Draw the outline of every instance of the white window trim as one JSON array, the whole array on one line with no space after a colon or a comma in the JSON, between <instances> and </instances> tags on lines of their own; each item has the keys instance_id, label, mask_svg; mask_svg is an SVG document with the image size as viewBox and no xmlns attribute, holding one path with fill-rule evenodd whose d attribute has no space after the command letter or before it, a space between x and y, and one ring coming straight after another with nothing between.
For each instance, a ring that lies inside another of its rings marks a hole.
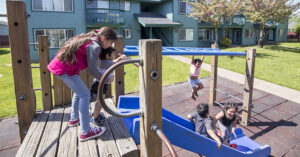
<instances>
[{"instance_id":1,"label":"white window trim","mask_svg":"<svg viewBox=\"0 0 300 157\"><path fill-rule=\"evenodd\" d=\"M188 12L188 7L189 9L188 5L190 5L190 6L192 10L192 6L186 2L184 0L180 1L182 0L178 0L178 13L183 15L188 14L191 14L189 13ZM185 13L181 12L180 11L180 3L185 3L186 4L185 7ZM192 12L192 11L193 10L189 11Z\"/></svg>"},{"instance_id":2,"label":"white window trim","mask_svg":"<svg viewBox=\"0 0 300 157\"><path fill-rule=\"evenodd\" d=\"M120 9L125 10L123 11L130 12L131 10L131 0L124 0L122 1L120 0ZM126 10L126 2L129 2L129 10ZM124 8L121 8L122 3L124 3Z\"/></svg>"},{"instance_id":3,"label":"white window trim","mask_svg":"<svg viewBox=\"0 0 300 157\"><path fill-rule=\"evenodd\" d=\"M205 32L204 33L204 39L200 40L199 39L199 34L198 35L198 41L207 41L209 40L210 35L210 33L208 38L206 37L207 35L207 31L210 32L209 29L199 29L198 32L199 33L199 31Z\"/></svg>"},{"instance_id":4,"label":"white window trim","mask_svg":"<svg viewBox=\"0 0 300 157\"><path fill-rule=\"evenodd\" d=\"M194 29L192 28L182 28L178 30L178 39L180 41L194 41ZM193 30L193 39L191 40L187 40L187 38L185 35L185 39L186 40L180 40L180 36L179 35L180 35L180 31L183 30L185 30L185 34L186 36L187 35L186 32L187 34L186 30L189 30L187 29Z\"/></svg>"},{"instance_id":5,"label":"white window trim","mask_svg":"<svg viewBox=\"0 0 300 157\"><path fill-rule=\"evenodd\" d=\"M245 37L248 39L250 39L254 38L254 29L252 28L247 29L245 31ZM249 36L247 38L246 34L247 35L246 31L247 32L248 29L249 32ZM251 30L252 32L252 37L251 34Z\"/></svg>"},{"instance_id":6,"label":"white window trim","mask_svg":"<svg viewBox=\"0 0 300 157\"><path fill-rule=\"evenodd\" d=\"M73 32L74 37L75 35L75 29L34 29L33 34L34 32L34 40L36 44L38 42L36 36L36 31L40 30L41 32L41 30L44 31L44 35L46 35L46 30L56 30L61 31L59 30L64 30L64 36L65 36L64 40L66 43L67 31L68 30L72 30ZM49 49L57 49L61 47L50 47L49 45ZM60 40L58 41L60 45L61 44L63 43L60 43ZM35 49L37 49L37 46L35 46ZM49 38L48 41L49 42L50 42ZM60 37L57 38L60 39Z\"/></svg>"},{"instance_id":7,"label":"white window trim","mask_svg":"<svg viewBox=\"0 0 300 157\"><path fill-rule=\"evenodd\" d=\"M47 12L65 12L69 13L70 12L74 12L74 0L72 0L72 5L71 3L72 9L71 11L64 11L66 10L62 11L50 10L46 10L40 9L42 10L36 9L34 7L34 0L31 0L32 7L32 11L36 11ZM54 2L52 1L54 0L48 0L51 1L50 3ZM64 4L65 3L62 4L63 6ZM65 8L64 6L62 7Z\"/></svg>"},{"instance_id":8,"label":"white window trim","mask_svg":"<svg viewBox=\"0 0 300 157\"><path fill-rule=\"evenodd\" d=\"M285 33L286 35L285 30L286 29L279 29L279 37L281 38L285 37ZM281 32L282 30L282 34Z\"/></svg>"},{"instance_id":9,"label":"white window trim","mask_svg":"<svg viewBox=\"0 0 300 157\"><path fill-rule=\"evenodd\" d=\"M131 39L132 37L132 29L130 28L125 28L124 27L123 32L124 39ZM130 30L130 38L127 38L125 35L125 30Z\"/></svg>"}]
</instances>

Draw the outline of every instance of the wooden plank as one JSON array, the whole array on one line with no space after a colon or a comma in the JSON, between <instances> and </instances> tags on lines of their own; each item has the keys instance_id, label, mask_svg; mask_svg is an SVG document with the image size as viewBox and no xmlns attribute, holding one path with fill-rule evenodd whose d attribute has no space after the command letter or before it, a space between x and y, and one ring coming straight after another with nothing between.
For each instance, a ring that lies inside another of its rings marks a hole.
<instances>
[{"instance_id":1,"label":"wooden plank","mask_svg":"<svg viewBox=\"0 0 300 157\"><path fill-rule=\"evenodd\" d=\"M43 134L44 129L46 125L49 114L49 110L45 112L37 113L30 127L28 132L25 137L16 155L16 157L31 156L35 156L35 154L39 145L40 140Z\"/></svg>"},{"instance_id":2,"label":"wooden plank","mask_svg":"<svg viewBox=\"0 0 300 157\"><path fill-rule=\"evenodd\" d=\"M247 126L248 126L250 121L251 115L251 108L250 104L252 104L253 87L254 79L255 63L256 49L249 49L247 50L246 65L246 72L244 88L244 99L243 103L242 120L242 125Z\"/></svg>"},{"instance_id":3,"label":"wooden plank","mask_svg":"<svg viewBox=\"0 0 300 157\"><path fill-rule=\"evenodd\" d=\"M124 95L125 91L124 90L124 66L121 66L117 68L114 73L114 101L117 106L118 103L118 99L120 95ZM114 43L116 51L116 53L120 55L124 54L124 42L123 37L118 37L116 42Z\"/></svg>"},{"instance_id":4,"label":"wooden plank","mask_svg":"<svg viewBox=\"0 0 300 157\"><path fill-rule=\"evenodd\" d=\"M107 120L108 118L108 114L105 113L106 121L105 120L104 126L106 129L105 133L97 139L99 152L100 157L105 156L111 156L116 157L120 156L115 140L112 133L111 129ZM103 109L102 112L105 112ZM114 125L116 125L115 123Z\"/></svg>"},{"instance_id":5,"label":"wooden plank","mask_svg":"<svg viewBox=\"0 0 300 157\"><path fill-rule=\"evenodd\" d=\"M71 90L64 82L62 82L63 84L63 105L68 105L72 103Z\"/></svg>"},{"instance_id":6,"label":"wooden plank","mask_svg":"<svg viewBox=\"0 0 300 157\"><path fill-rule=\"evenodd\" d=\"M127 128L122 119L112 116L109 114L105 112L105 113L107 120L108 123L111 130L117 146L120 156L125 157L136 157L140 154L139 153L138 149L134 141L129 133ZM106 103L110 106L114 106L113 100L111 99L105 99Z\"/></svg>"},{"instance_id":7,"label":"wooden plank","mask_svg":"<svg viewBox=\"0 0 300 157\"><path fill-rule=\"evenodd\" d=\"M52 97L51 80L51 76L50 72L47 68L47 66L49 63L49 53L48 40L48 36L38 36L38 49L40 66L40 70L41 84L42 94L43 110L45 111L49 111L53 108Z\"/></svg>"},{"instance_id":8,"label":"wooden plank","mask_svg":"<svg viewBox=\"0 0 300 157\"><path fill-rule=\"evenodd\" d=\"M158 157L162 156L162 141L155 132L150 129L155 122L161 129L162 127L162 44L161 40L153 39L151 40L139 40L140 54L143 59L143 66L139 68L140 103L142 108L144 108L144 112L140 118L140 141L141 151L140 156L145 157Z\"/></svg>"},{"instance_id":9,"label":"wooden plank","mask_svg":"<svg viewBox=\"0 0 300 157\"><path fill-rule=\"evenodd\" d=\"M60 157L64 157L68 156L73 157L77 156L77 140L78 135L77 131L77 127L70 127L68 126L68 122L70 119L70 115L71 107L69 107L67 106L64 111L64 115L63 119L62 126L60 134L59 146L57 156Z\"/></svg>"},{"instance_id":10,"label":"wooden plank","mask_svg":"<svg viewBox=\"0 0 300 157\"><path fill-rule=\"evenodd\" d=\"M78 139L78 156L82 157L91 156L99 156L97 145L97 139L92 139L84 142L80 142ZM90 112L93 112L94 110L95 102L91 102L93 103L90 103ZM78 136L80 133L80 127L78 127Z\"/></svg>"},{"instance_id":11,"label":"wooden plank","mask_svg":"<svg viewBox=\"0 0 300 157\"><path fill-rule=\"evenodd\" d=\"M216 95L217 81L217 76L218 60L218 56L212 56L211 59L211 69L210 86L210 92L209 101L209 105L212 106L215 104L216 99Z\"/></svg>"},{"instance_id":12,"label":"wooden plank","mask_svg":"<svg viewBox=\"0 0 300 157\"><path fill-rule=\"evenodd\" d=\"M14 81L15 93L18 116L19 130L20 136L22 141L25 135L29 128L34 116L36 108L35 101L35 96L33 88L32 73L31 68L29 47L28 34L27 23L26 6L24 2L20 1L7 1L7 14L8 20L9 36L11 52L12 62Z\"/></svg>"},{"instance_id":13,"label":"wooden plank","mask_svg":"<svg viewBox=\"0 0 300 157\"><path fill-rule=\"evenodd\" d=\"M112 98L112 92L111 87L112 89L111 84L109 84L107 90L105 97L106 98Z\"/></svg>"},{"instance_id":14,"label":"wooden plank","mask_svg":"<svg viewBox=\"0 0 300 157\"><path fill-rule=\"evenodd\" d=\"M63 82L63 81L59 79L59 78L54 75L53 74L54 90L54 102L55 100L54 106L64 105L63 104L63 88L62 88L64 83Z\"/></svg>"},{"instance_id":15,"label":"wooden plank","mask_svg":"<svg viewBox=\"0 0 300 157\"><path fill-rule=\"evenodd\" d=\"M99 156L98 153L96 143L96 139L92 139L87 141L81 142L79 140L79 145L78 149L79 157L92 157ZM80 127L78 127L78 132L80 132Z\"/></svg>"},{"instance_id":16,"label":"wooden plank","mask_svg":"<svg viewBox=\"0 0 300 157\"><path fill-rule=\"evenodd\" d=\"M57 153L58 144L60 135L61 126L63 115L64 108L58 107L59 108L54 108L49 116L48 121L45 128L39 147L37 151L36 156L47 156L52 157L56 155Z\"/></svg>"}]
</instances>

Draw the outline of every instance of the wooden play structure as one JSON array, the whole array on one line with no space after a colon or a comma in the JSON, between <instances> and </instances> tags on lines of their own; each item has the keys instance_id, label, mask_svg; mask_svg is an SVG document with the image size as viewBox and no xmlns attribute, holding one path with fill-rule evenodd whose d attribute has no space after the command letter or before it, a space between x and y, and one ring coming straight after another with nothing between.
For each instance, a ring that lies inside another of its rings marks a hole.
<instances>
[{"instance_id":1,"label":"wooden play structure","mask_svg":"<svg viewBox=\"0 0 300 157\"><path fill-rule=\"evenodd\" d=\"M139 45L140 60L136 61L140 64L139 70L140 76L140 103L144 106L137 112L141 117L140 132L141 136L140 151L134 142L121 118L114 117L106 111L103 111L107 119L105 124L106 132L100 137L94 140L90 140L85 142L79 142L78 137L79 131L77 127L68 127L68 123L72 98L72 92L64 83L54 76L46 69L49 62L49 50L47 42L47 36L39 36L37 45L39 54L39 65L41 81L41 87L43 106L43 111L36 111L35 91L40 89L33 89L33 85L31 68L36 68L31 66L29 48L30 44L28 40L26 7L22 1L7 1L7 11L11 49L13 71L15 86L15 92L18 116L19 130L22 144L16 156L129 156L127 157L142 156L156 157L162 155L162 141L167 144L172 156L177 156L172 146L161 131L162 125L162 47L161 40L140 40ZM243 125L248 125L251 114L251 109L254 72L255 50L252 49L247 52L246 65L246 70L242 119ZM115 71L114 88L114 94L112 98L110 92L104 102L117 113L116 106L120 95L124 95L124 68L121 64ZM210 98L210 105L215 104L216 94L218 56L212 54L212 68ZM82 71L79 75L89 88L93 78L90 76L87 71ZM118 37L118 40L115 45L117 53L124 53L124 43L122 37Z\"/></svg>"}]
</instances>

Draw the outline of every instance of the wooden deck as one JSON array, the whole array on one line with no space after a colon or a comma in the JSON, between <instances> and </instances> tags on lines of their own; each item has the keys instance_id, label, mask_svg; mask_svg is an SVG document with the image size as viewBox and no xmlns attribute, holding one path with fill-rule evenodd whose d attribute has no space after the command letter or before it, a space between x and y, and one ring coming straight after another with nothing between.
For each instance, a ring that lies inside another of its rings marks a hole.
<instances>
[{"instance_id":1,"label":"wooden deck","mask_svg":"<svg viewBox=\"0 0 300 157\"><path fill-rule=\"evenodd\" d=\"M70 116L70 112L71 108L68 106L63 107L58 107L54 109L50 112L40 113L36 114L36 116L16 156L47 156L51 157L58 156L64 157L67 156L74 157L79 156L86 157L90 156L92 157L96 156L107 157L116 157L120 156L125 157L134 157L138 156L138 150L125 125L121 119L112 116L104 112L106 119L105 125L106 129L105 133L98 138L93 140L89 140L85 142L79 142L78 138L79 132L79 127L69 127L68 123ZM107 98L106 102L112 105L112 100Z\"/></svg>"},{"instance_id":2,"label":"wooden deck","mask_svg":"<svg viewBox=\"0 0 300 157\"><path fill-rule=\"evenodd\" d=\"M107 129L106 133L98 139L85 142L78 142L78 128L74 127L71 128L66 125L69 119L70 106L63 108L57 108L49 112L37 114L36 118L32 124L30 129L26 136L23 143L18 152L17 156L118 156L121 154L137 154L138 150L135 146L131 138L129 138L128 132L121 131L125 126L119 119L106 114L107 120L105 124ZM295 103L274 95L254 89L252 115L251 121L249 127L241 127L245 134L262 145L270 145L272 150L272 155L278 157L283 156L294 157L299 156L300 150L300 125L300 104ZM209 78L204 78L200 80L204 83L205 88L198 92L199 96L196 102L190 98L191 87L185 82L163 87L163 107L168 110L180 116L185 118L187 114L195 111L198 103L208 103L209 95ZM231 81L223 78L218 78L218 88L231 94L241 99L243 98L243 85ZM198 157L199 155L181 148L174 146L179 157ZM232 101L242 104L242 103L223 94L217 92L217 101L221 103ZM220 111L220 107L215 106L211 108L210 115L214 115ZM168 150L163 143L163 157L170 157Z\"/></svg>"}]
</instances>

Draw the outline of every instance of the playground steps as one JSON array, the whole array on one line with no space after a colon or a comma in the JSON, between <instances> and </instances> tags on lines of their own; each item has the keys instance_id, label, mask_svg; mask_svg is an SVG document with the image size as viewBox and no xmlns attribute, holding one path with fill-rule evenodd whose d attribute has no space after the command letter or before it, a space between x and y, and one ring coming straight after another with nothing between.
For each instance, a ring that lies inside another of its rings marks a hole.
<instances>
[{"instance_id":1,"label":"playground steps","mask_svg":"<svg viewBox=\"0 0 300 157\"><path fill-rule=\"evenodd\" d=\"M20 148L17 153L16 157L27 156L82 156L86 157L91 156L112 156L133 157L138 156L138 149L130 135L125 125L121 119L112 116L104 112L104 114L107 118L105 123L106 131L103 135L96 139L90 140L83 142L79 142L78 136L80 131L80 127L69 127L68 123L70 116L70 112L71 108L69 104L68 106L64 106L56 107L49 112L40 112L36 113L35 117L24 139ZM106 103L112 106L114 105L112 99L106 99Z\"/></svg>"}]
</instances>

